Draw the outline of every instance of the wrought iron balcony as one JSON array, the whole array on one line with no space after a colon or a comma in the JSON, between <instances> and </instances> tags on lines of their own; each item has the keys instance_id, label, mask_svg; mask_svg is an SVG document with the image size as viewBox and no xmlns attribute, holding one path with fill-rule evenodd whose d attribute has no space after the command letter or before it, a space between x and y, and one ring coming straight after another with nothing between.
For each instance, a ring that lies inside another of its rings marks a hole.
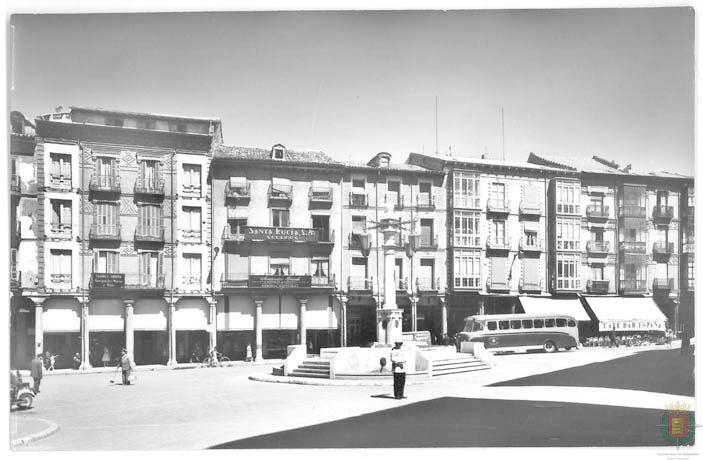
<instances>
[{"instance_id":1,"label":"wrought iron balcony","mask_svg":"<svg viewBox=\"0 0 703 460\"><path fill-rule=\"evenodd\" d=\"M72 179L71 175L54 174L50 174L50 179L49 183L50 187L60 189L72 189Z\"/></svg>"},{"instance_id":2,"label":"wrought iron balcony","mask_svg":"<svg viewBox=\"0 0 703 460\"><path fill-rule=\"evenodd\" d=\"M532 241L528 241L524 236L519 242L519 250L523 252L543 252L542 241L535 237Z\"/></svg>"},{"instance_id":3,"label":"wrought iron balcony","mask_svg":"<svg viewBox=\"0 0 703 460\"><path fill-rule=\"evenodd\" d=\"M648 288L648 283L646 279L620 279L620 293L624 295L631 294L642 294L647 292Z\"/></svg>"},{"instance_id":4,"label":"wrought iron balcony","mask_svg":"<svg viewBox=\"0 0 703 460\"><path fill-rule=\"evenodd\" d=\"M55 223L51 222L49 230L49 237L56 239L72 239L72 225L70 224Z\"/></svg>"},{"instance_id":5,"label":"wrought iron balcony","mask_svg":"<svg viewBox=\"0 0 703 460\"><path fill-rule=\"evenodd\" d=\"M609 217L609 207L602 205L588 205L586 209L586 214L588 219L593 220L607 220Z\"/></svg>"},{"instance_id":6,"label":"wrought iron balcony","mask_svg":"<svg viewBox=\"0 0 703 460\"><path fill-rule=\"evenodd\" d=\"M223 229L222 239L224 244L229 243L245 243L256 244L260 243L275 244L297 244L320 245L326 247L333 246L335 242L335 235L334 231L326 228L311 228L277 227L239 226L233 229L231 225L226 225Z\"/></svg>"},{"instance_id":7,"label":"wrought iron balcony","mask_svg":"<svg viewBox=\"0 0 703 460\"><path fill-rule=\"evenodd\" d=\"M321 275L273 275L255 274L243 272L244 273L224 273L221 278L222 289L232 290L233 289L273 289L277 290L316 289L333 289L337 286L335 276Z\"/></svg>"},{"instance_id":8,"label":"wrought iron balcony","mask_svg":"<svg viewBox=\"0 0 703 460\"><path fill-rule=\"evenodd\" d=\"M290 206L292 202L292 185L276 184L269 184L268 195L269 203L270 205L285 206Z\"/></svg>"},{"instance_id":9,"label":"wrought iron balcony","mask_svg":"<svg viewBox=\"0 0 703 460\"><path fill-rule=\"evenodd\" d=\"M416 287L418 292L431 292L438 291L440 287L440 278L422 277L416 277Z\"/></svg>"},{"instance_id":10,"label":"wrought iron balcony","mask_svg":"<svg viewBox=\"0 0 703 460\"><path fill-rule=\"evenodd\" d=\"M22 275L21 271L18 271L16 267L16 263L11 265L10 276L10 285L11 289L16 289L20 288L22 283L21 284Z\"/></svg>"},{"instance_id":11,"label":"wrought iron balcony","mask_svg":"<svg viewBox=\"0 0 703 460\"><path fill-rule=\"evenodd\" d=\"M320 207L330 207L333 202L333 189L329 186L310 186L309 193L309 201L310 205L316 205Z\"/></svg>"},{"instance_id":12,"label":"wrought iron balcony","mask_svg":"<svg viewBox=\"0 0 703 460\"><path fill-rule=\"evenodd\" d=\"M588 241L586 245L586 250L589 256L606 256L609 252L609 247L610 243L603 241Z\"/></svg>"},{"instance_id":13,"label":"wrought iron balcony","mask_svg":"<svg viewBox=\"0 0 703 460\"><path fill-rule=\"evenodd\" d=\"M506 237L501 240L503 241L496 241L495 237L493 235L487 239L486 246L487 250L498 251L509 251L511 247L510 239Z\"/></svg>"},{"instance_id":14,"label":"wrought iron balcony","mask_svg":"<svg viewBox=\"0 0 703 460\"><path fill-rule=\"evenodd\" d=\"M127 273L125 276L125 289L134 290L163 290L165 287L165 275L162 273L155 274L145 273Z\"/></svg>"},{"instance_id":15,"label":"wrought iron balcony","mask_svg":"<svg viewBox=\"0 0 703 460\"><path fill-rule=\"evenodd\" d=\"M21 193L21 183L20 176L15 174L11 174L10 185L10 190L12 195L20 195Z\"/></svg>"},{"instance_id":16,"label":"wrought iron balcony","mask_svg":"<svg viewBox=\"0 0 703 460\"><path fill-rule=\"evenodd\" d=\"M17 222L15 226L12 230L11 241L11 247L14 248L18 248L22 238L21 227L21 223Z\"/></svg>"},{"instance_id":17,"label":"wrought iron balcony","mask_svg":"<svg viewBox=\"0 0 703 460\"><path fill-rule=\"evenodd\" d=\"M674 252L674 243L660 242L655 242L653 245L653 256L656 258L669 258Z\"/></svg>"},{"instance_id":18,"label":"wrought iron balcony","mask_svg":"<svg viewBox=\"0 0 703 460\"><path fill-rule=\"evenodd\" d=\"M225 199L231 201L235 204L242 204L249 201L251 198L251 184L248 182L238 182L232 183L231 181L227 181L225 188Z\"/></svg>"},{"instance_id":19,"label":"wrought iron balcony","mask_svg":"<svg viewBox=\"0 0 703 460\"><path fill-rule=\"evenodd\" d=\"M670 291L674 290L674 278L665 278L655 277L653 281L653 291L656 292L666 291L670 292Z\"/></svg>"},{"instance_id":20,"label":"wrought iron balcony","mask_svg":"<svg viewBox=\"0 0 703 460\"><path fill-rule=\"evenodd\" d=\"M683 253L695 253L695 237L693 234L689 234L684 238L683 247Z\"/></svg>"},{"instance_id":21,"label":"wrought iron balcony","mask_svg":"<svg viewBox=\"0 0 703 460\"><path fill-rule=\"evenodd\" d=\"M620 251L627 253L646 253L646 243L637 241L621 241L620 244Z\"/></svg>"},{"instance_id":22,"label":"wrought iron balcony","mask_svg":"<svg viewBox=\"0 0 703 460\"><path fill-rule=\"evenodd\" d=\"M349 197L349 208L368 208L368 194L364 193L350 192Z\"/></svg>"},{"instance_id":23,"label":"wrought iron balcony","mask_svg":"<svg viewBox=\"0 0 703 460\"><path fill-rule=\"evenodd\" d=\"M619 216L623 217L646 218L646 207L638 205L624 205L619 207Z\"/></svg>"},{"instance_id":24,"label":"wrought iron balcony","mask_svg":"<svg viewBox=\"0 0 703 460\"><path fill-rule=\"evenodd\" d=\"M674 214L674 210L673 206L655 205L653 210L652 217L655 222L663 223L667 223L671 221Z\"/></svg>"},{"instance_id":25,"label":"wrought iron balcony","mask_svg":"<svg viewBox=\"0 0 703 460\"><path fill-rule=\"evenodd\" d=\"M399 210L403 210L405 207L404 195L388 194L384 194L384 203L388 204L389 202L394 205L394 210L398 211Z\"/></svg>"},{"instance_id":26,"label":"wrought iron balcony","mask_svg":"<svg viewBox=\"0 0 703 460\"><path fill-rule=\"evenodd\" d=\"M135 195L164 196L165 192L164 179L160 178L150 178L150 179L139 177L135 183L134 190Z\"/></svg>"},{"instance_id":27,"label":"wrought iron balcony","mask_svg":"<svg viewBox=\"0 0 703 460\"><path fill-rule=\"evenodd\" d=\"M520 201L519 210L521 214L526 215L541 215L542 211L541 205L538 203L525 203L524 201Z\"/></svg>"},{"instance_id":28,"label":"wrought iron balcony","mask_svg":"<svg viewBox=\"0 0 703 460\"><path fill-rule=\"evenodd\" d=\"M489 199L487 203L487 212L497 214L508 214L510 211L510 204L509 200L501 200L503 201L493 199Z\"/></svg>"},{"instance_id":29,"label":"wrought iron balcony","mask_svg":"<svg viewBox=\"0 0 703 460\"><path fill-rule=\"evenodd\" d=\"M373 277L365 278L367 277L349 276L347 280L347 287L349 292L356 291L372 292L374 283L373 281Z\"/></svg>"},{"instance_id":30,"label":"wrought iron balcony","mask_svg":"<svg viewBox=\"0 0 703 460\"><path fill-rule=\"evenodd\" d=\"M435 209L435 199L434 195L428 194L422 194L416 196L416 200L417 206L418 211L426 210L424 211L431 211Z\"/></svg>"},{"instance_id":31,"label":"wrought iron balcony","mask_svg":"<svg viewBox=\"0 0 703 460\"><path fill-rule=\"evenodd\" d=\"M438 247L438 235L421 235L415 240L418 242L417 250L436 250Z\"/></svg>"},{"instance_id":32,"label":"wrought iron balcony","mask_svg":"<svg viewBox=\"0 0 703 460\"><path fill-rule=\"evenodd\" d=\"M591 294L608 294L609 288L609 280L587 280L587 292Z\"/></svg>"},{"instance_id":33,"label":"wrought iron balcony","mask_svg":"<svg viewBox=\"0 0 703 460\"><path fill-rule=\"evenodd\" d=\"M120 184L120 176L114 174L110 175L106 175L92 174L89 185L89 190L94 192L118 193L121 191Z\"/></svg>"},{"instance_id":34,"label":"wrought iron balcony","mask_svg":"<svg viewBox=\"0 0 703 460\"><path fill-rule=\"evenodd\" d=\"M118 241L121 239L121 226L113 224L92 224L90 230L89 236L91 240Z\"/></svg>"},{"instance_id":35,"label":"wrought iron balcony","mask_svg":"<svg viewBox=\"0 0 703 460\"><path fill-rule=\"evenodd\" d=\"M151 242L162 243L165 241L164 234L164 226L160 225L156 226L138 225L135 231L135 236L134 234L135 241L142 242Z\"/></svg>"},{"instance_id":36,"label":"wrought iron balcony","mask_svg":"<svg viewBox=\"0 0 703 460\"><path fill-rule=\"evenodd\" d=\"M51 283L55 285L59 285L71 287L72 277L72 276L69 272L68 274L51 274Z\"/></svg>"}]
</instances>

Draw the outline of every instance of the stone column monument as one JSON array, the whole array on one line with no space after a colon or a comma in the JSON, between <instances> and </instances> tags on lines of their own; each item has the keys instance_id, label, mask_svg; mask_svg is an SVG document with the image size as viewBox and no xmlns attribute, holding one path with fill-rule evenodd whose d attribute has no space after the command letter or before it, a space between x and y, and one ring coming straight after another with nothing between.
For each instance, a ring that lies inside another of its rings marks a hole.
<instances>
[{"instance_id":1,"label":"stone column monument","mask_svg":"<svg viewBox=\"0 0 703 460\"><path fill-rule=\"evenodd\" d=\"M391 216L390 210L387 210L383 218L379 224L379 229L383 235L384 265L384 294L382 306L377 309L377 342L384 344L393 344L397 341L402 341L402 320L403 310L397 308L396 299L396 286L394 274L395 262L395 238L399 234L400 226L400 220Z\"/></svg>"}]
</instances>

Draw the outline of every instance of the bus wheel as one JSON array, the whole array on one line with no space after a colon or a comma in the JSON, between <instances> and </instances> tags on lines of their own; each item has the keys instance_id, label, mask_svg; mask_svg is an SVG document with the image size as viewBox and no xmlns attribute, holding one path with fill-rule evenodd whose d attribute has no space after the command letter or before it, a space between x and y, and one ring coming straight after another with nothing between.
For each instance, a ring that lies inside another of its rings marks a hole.
<instances>
[{"instance_id":1,"label":"bus wheel","mask_svg":"<svg viewBox=\"0 0 703 460\"><path fill-rule=\"evenodd\" d=\"M569 346L565 347L566 352L567 351L570 351L572 347L570 346Z\"/></svg>"},{"instance_id":2,"label":"bus wheel","mask_svg":"<svg viewBox=\"0 0 703 460\"><path fill-rule=\"evenodd\" d=\"M551 353L556 351L557 349L556 345L550 340L546 342L545 342L543 346L544 351L547 353Z\"/></svg>"}]
</instances>

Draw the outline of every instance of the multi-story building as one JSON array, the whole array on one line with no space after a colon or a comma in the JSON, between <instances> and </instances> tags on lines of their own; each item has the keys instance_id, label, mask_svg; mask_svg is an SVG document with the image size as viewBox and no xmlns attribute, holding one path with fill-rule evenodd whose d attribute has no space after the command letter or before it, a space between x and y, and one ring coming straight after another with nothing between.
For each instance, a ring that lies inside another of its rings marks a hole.
<instances>
[{"instance_id":1,"label":"multi-story building","mask_svg":"<svg viewBox=\"0 0 703 460\"><path fill-rule=\"evenodd\" d=\"M683 204L693 186L693 178L664 172L652 173L637 171L630 166L622 167L616 163L595 156L591 159L560 158L532 153L527 161L533 164L560 168L578 174L567 179L559 177L552 179L549 193L550 211L549 218L552 249L550 264L552 284L551 289L553 293L573 292L587 295L644 296L653 298L672 326L680 323L677 313L679 300L680 286L687 285L688 271L679 268L679 257L684 249L694 249L683 244L687 227L692 236L692 220L693 208ZM641 308L646 309L652 304L645 299ZM604 303L594 298L593 303Z\"/></svg>"},{"instance_id":2,"label":"multi-story building","mask_svg":"<svg viewBox=\"0 0 703 460\"><path fill-rule=\"evenodd\" d=\"M205 278L210 266L211 250L206 176L212 144L221 141L220 120L182 117L72 107L37 118L36 162L38 195L34 229L37 236L37 291L31 298L36 313L27 326L34 329L34 350L59 355L57 367L70 367L73 354L80 353L83 368L101 364L106 353L114 360L123 346L133 353L137 364L172 363L189 359L195 347L204 354L215 339L212 328L215 302Z\"/></svg>"},{"instance_id":3,"label":"multi-story building","mask_svg":"<svg viewBox=\"0 0 703 460\"><path fill-rule=\"evenodd\" d=\"M446 331L446 307L445 300L446 276L446 219L444 173L408 164L392 164L390 153L382 152L373 157L368 163L345 163L341 193L343 201L340 233L344 236L342 256L338 272L341 280L347 326L343 343L350 346L365 345L376 340L376 309L383 305L385 297L385 255L388 250L394 251L394 280L397 308L403 308L403 331L427 330L438 341ZM379 224L386 216L400 220L400 231L394 237L394 247L384 248L384 239Z\"/></svg>"},{"instance_id":4,"label":"multi-story building","mask_svg":"<svg viewBox=\"0 0 703 460\"><path fill-rule=\"evenodd\" d=\"M525 163L462 157L445 157L411 154L408 163L432 170L447 172L447 219L448 301L448 320L447 329L450 334L462 330L464 318L471 315L508 313L520 311L520 297L540 296L547 292L548 269L546 256L548 249L546 209L547 188L551 177L556 174L575 175L567 171Z\"/></svg>"},{"instance_id":5,"label":"multi-story building","mask_svg":"<svg viewBox=\"0 0 703 460\"><path fill-rule=\"evenodd\" d=\"M36 292L38 266L37 259L37 239L34 232L36 220L37 196L38 192L34 157L35 151L35 126L19 112L13 111L10 116L11 126L11 148L10 155L11 165L10 188L10 290L13 295L11 299L11 341L10 361L12 366L28 363L34 352L34 337L31 333L30 325L34 317L34 310L29 296Z\"/></svg>"},{"instance_id":6,"label":"multi-story building","mask_svg":"<svg viewBox=\"0 0 703 460\"><path fill-rule=\"evenodd\" d=\"M279 143L270 149L218 146L213 157L210 178L212 188L214 263L212 282L214 291L218 296L216 325L218 347L232 359L245 359L247 345L251 346L255 359L285 357L288 344L306 344L310 352L318 352L321 347L340 346L343 323L339 294L341 280L336 269L340 266L342 248L340 183L342 176L342 165L321 152L289 150Z\"/></svg>"}]
</instances>

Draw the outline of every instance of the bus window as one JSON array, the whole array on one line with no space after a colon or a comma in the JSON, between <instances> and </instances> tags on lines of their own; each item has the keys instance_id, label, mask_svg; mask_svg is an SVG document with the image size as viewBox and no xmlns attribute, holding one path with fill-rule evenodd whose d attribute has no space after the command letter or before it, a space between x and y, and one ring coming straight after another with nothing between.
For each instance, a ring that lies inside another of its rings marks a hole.
<instances>
[{"instance_id":1,"label":"bus window","mask_svg":"<svg viewBox=\"0 0 703 460\"><path fill-rule=\"evenodd\" d=\"M532 320L522 320L522 327L525 329L531 329L533 326Z\"/></svg>"},{"instance_id":2,"label":"bus window","mask_svg":"<svg viewBox=\"0 0 703 460\"><path fill-rule=\"evenodd\" d=\"M555 326L555 320L553 319L546 319L545 322L545 327L550 328L556 327Z\"/></svg>"},{"instance_id":3,"label":"bus window","mask_svg":"<svg viewBox=\"0 0 703 460\"><path fill-rule=\"evenodd\" d=\"M558 318L557 320L556 318L556 326L559 327L566 327L566 319L562 318Z\"/></svg>"},{"instance_id":4,"label":"bus window","mask_svg":"<svg viewBox=\"0 0 703 460\"><path fill-rule=\"evenodd\" d=\"M521 321L519 320L511 320L510 323L511 329L521 329Z\"/></svg>"},{"instance_id":5,"label":"bus window","mask_svg":"<svg viewBox=\"0 0 703 460\"><path fill-rule=\"evenodd\" d=\"M472 332L478 331L482 331L483 330L483 326L482 323L478 322L473 322Z\"/></svg>"},{"instance_id":6,"label":"bus window","mask_svg":"<svg viewBox=\"0 0 703 460\"><path fill-rule=\"evenodd\" d=\"M534 322L534 327L537 328L543 328L544 326L544 320L540 319L536 319L532 322Z\"/></svg>"},{"instance_id":7,"label":"bus window","mask_svg":"<svg viewBox=\"0 0 703 460\"><path fill-rule=\"evenodd\" d=\"M568 321L568 326L571 327L576 327L576 322L574 320L570 319Z\"/></svg>"},{"instance_id":8,"label":"bus window","mask_svg":"<svg viewBox=\"0 0 703 460\"><path fill-rule=\"evenodd\" d=\"M486 323L487 329L492 331L496 330L496 322L494 321L489 321Z\"/></svg>"},{"instance_id":9,"label":"bus window","mask_svg":"<svg viewBox=\"0 0 703 460\"><path fill-rule=\"evenodd\" d=\"M505 320L507 321L499 321L498 323L500 331L501 330L505 330L509 329L509 321Z\"/></svg>"}]
</instances>

